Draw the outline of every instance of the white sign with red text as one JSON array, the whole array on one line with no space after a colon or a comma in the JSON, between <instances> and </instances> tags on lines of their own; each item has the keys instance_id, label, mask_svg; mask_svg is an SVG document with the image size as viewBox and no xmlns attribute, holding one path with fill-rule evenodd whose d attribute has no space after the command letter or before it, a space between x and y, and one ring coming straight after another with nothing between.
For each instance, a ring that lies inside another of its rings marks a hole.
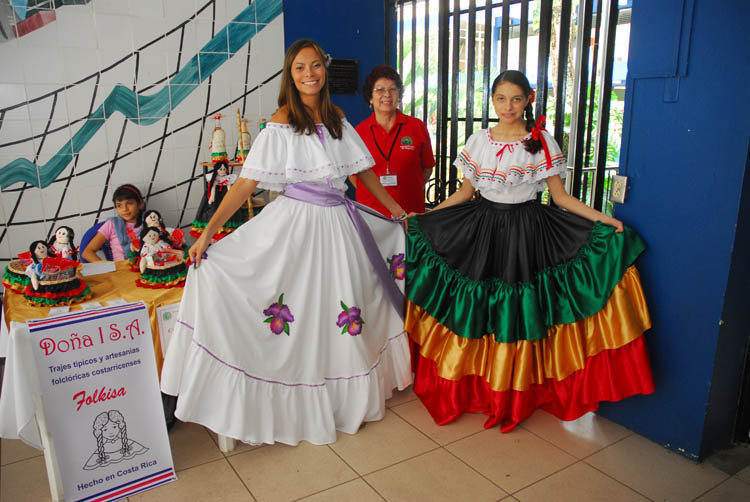
<instances>
[{"instance_id":1,"label":"white sign with red text","mask_svg":"<svg viewBox=\"0 0 750 502\"><path fill-rule=\"evenodd\" d=\"M66 501L102 502L120 499L176 479L170 449L158 381L148 309L143 302L139 302L70 313L27 322L37 367L47 425L51 434Z\"/></svg>"}]
</instances>

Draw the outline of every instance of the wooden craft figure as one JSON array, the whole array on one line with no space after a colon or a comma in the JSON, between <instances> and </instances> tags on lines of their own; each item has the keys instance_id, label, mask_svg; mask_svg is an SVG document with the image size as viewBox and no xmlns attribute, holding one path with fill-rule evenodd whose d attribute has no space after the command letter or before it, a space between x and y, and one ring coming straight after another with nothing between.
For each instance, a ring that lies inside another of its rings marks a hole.
<instances>
[{"instance_id":1,"label":"wooden craft figure","mask_svg":"<svg viewBox=\"0 0 750 502\"><path fill-rule=\"evenodd\" d=\"M247 156L251 145L251 136L247 128L247 119L241 117L239 108L237 110L238 140L235 157L239 162L243 162Z\"/></svg>"},{"instance_id":2,"label":"wooden craft figure","mask_svg":"<svg viewBox=\"0 0 750 502\"><path fill-rule=\"evenodd\" d=\"M228 159L226 145L226 138L225 133L219 121L223 116L219 113L213 116L216 122L214 130L212 134L212 138L210 146L212 162L215 164L222 161L226 162Z\"/></svg>"}]
</instances>

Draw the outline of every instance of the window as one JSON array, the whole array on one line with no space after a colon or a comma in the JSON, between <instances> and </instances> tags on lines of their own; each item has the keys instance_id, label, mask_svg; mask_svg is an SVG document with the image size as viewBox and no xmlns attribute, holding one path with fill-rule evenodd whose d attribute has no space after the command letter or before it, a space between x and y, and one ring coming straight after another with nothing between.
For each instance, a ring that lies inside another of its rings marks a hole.
<instances>
[{"instance_id":1,"label":"window","mask_svg":"<svg viewBox=\"0 0 750 502\"><path fill-rule=\"evenodd\" d=\"M610 179L618 167L632 0L397 0L392 2L389 12L395 22L394 46L389 48L405 86L402 110L425 121L432 136L437 165L428 190L428 205L436 205L461 185L461 175L452 164L468 136L477 129L491 126L496 121L489 94L492 80L504 69L517 69L525 73L537 92L535 117L546 111L548 131L553 134L568 158L568 191L593 207L612 213L608 197Z\"/></svg>"}]
</instances>

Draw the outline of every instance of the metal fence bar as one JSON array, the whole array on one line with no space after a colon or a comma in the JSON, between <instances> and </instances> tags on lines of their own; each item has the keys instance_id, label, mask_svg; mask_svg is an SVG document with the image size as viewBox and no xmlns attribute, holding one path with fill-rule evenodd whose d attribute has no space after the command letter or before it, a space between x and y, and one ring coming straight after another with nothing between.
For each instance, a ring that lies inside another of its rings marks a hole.
<instances>
[{"instance_id":1,"label":"metal fence bar","mask_svg":"<svg viewBox=\"0 0 750 502\"><path fill-rule=\"evenodd\" d=\"M581 0L579 4L578 21L578 32L576 42L576 71L577 75L575 88L569 145L569 164L574 167L573 183L571 195L579 199L581 195L581 190L583 159L583 146L585 122L586 100L588 85L588 63L592 10L592 0Z\"/></svg>"},{"instance_id":2,"label":"metal fence bar","mask_svg":"<svg viewBox=\"0 0 750 502\"><path fill-rule=\"evenodd\" d=\"M487 128L489 119L489 107L491 99L490 79L492 48L492 11L491 0L485 0L484 12L485 16L484 35L483 82L482 107L482 128Z\"/></svg>"},{"instance_id":3,"label":"metal fence bar","mask_svg":"<svg viewBox=\"0 0 750 502\"><path fill-rule=\"evenodd\" d=\"M591 160L590 156L593 133L593 118L596 100L596 86L595 81L598 70L599 41L602 5L602 0L597 0L597 8L596 25L594 38L593 53L591 56L591 61L590 88L587 107L587 112L586 143L584 151L584 165L587 166L591 165Z\"/></svg>"},{"instance_id":4,"label":"metal fence bar","mask_svg":"<svg viewBox=\"0 0 750 502\"><path fill-rule=\"evenodd\" d=\"M450 140L450 158L448 162L457 157L458 126L457 122L458 114L459 62L460 34L460 0L454 0L452 33L451 84L451 115L450 119L451 123ZM450 194L454 192L457 178L457 169L450 162L448 184Z\"/></svg>"},{"instance_id":5,"label":"metal fence bar","mask_svg":"<svg viewBox=\"0 0 750 502\"><path fill-rule=\"evenodd\" d=\"M448 27L449 17L449 0L439 0L439 22L440 30L439 34L438 67L438 73L440 81L438 88L438 103L437 120L438 124L437 147L438 157L437 162L438 168L439 180L446 180L446 172L447 142L448 124L446 118L446 112L448 108L448 89L449 82L448 67L449 45L449 31ZM441 189L437 199L438 202L444 200L445 196L444 191Z\"/></svg>"},{"instance_id":6,"label":"metal fence bar","mask_svg":"<svg viewBox=\"0 0 750 502\"><path fill-rule=\"evenodd\" d=\"M538 64L535 109L535 116L541 115L546 108L547 97L548 65L550 50L553 0L541 0L540 11L539 37Z\"/></svg>"},{"instance_id":7,"label":"metal fence bar","mask_svg":"<svg viewBox=\"0 0 750 502\"><path fill-rule=\"evenodd\" d=\"M475 71L476 30L476 0L470 0L469 5L468 18L467 45L466 70L467 79L466 82L466 106L465 129L465 138L467 138L473 133L474 119L474 93Z\"/></svg>"},{"instance_id":8,"label":"metal fence bar","mask_svg":"<svg viewBox=\"0 0 750 502\"><path fill-rule=\"evenodd\" d=\"M593 207L599 210L603 209L604 189L604 181L606 177L607 148L613 72L616 31L619 13L618 8L618 0L607 0L599 15L604 17L602 24L604 28L601 35L604 45L602 49L603 61L599 84L600 94L597 123L598 127L595 154L596 168Z\"/></svg>"},{"instance_id":9,"label":"metal fence bar","mask_svg":"<svg viewBox=\"0 0 750 502\"><path fill-rule=\"evenodd\" d=\"M429 23L430 13L429 0L424 0L424 48L423 71L423 120L427 125L429 117L429 98L429 89L428 85L429 81L429 69L430 53L429 49L430 45Z\"/></svg>"},{"instance_id":10,"label":"metal fence bar","mask_svg":"<svg viewBox=\"0 0 750 502\"><path fill-rule=\"evenodd\" d=\"M399 2L398 25L399 30L398 53L398 69L399 75L404 75L403 69L404 49L404 6L403 2Z\"/></svg>"},{"instance_id":11,"label":"metal fence bar","mask_svg":"<svg viewBox=\"0 0 750 502\"><path fill-rule=\"evenodd\" d=\"M520 37L519 52L519 71L525 74L526 72L527 49L528 31L529 7L528 0L522 0L521 5L520 32L519 37Z\"/></svg>"},{"instance_id":12,"label":"metal fence bar","mask_svg":"<svg viewBox=\"0 0 750 502\"><path fill-rule=\"evenodd\" d=\"M503 0L502 4L501 47L501 58L500 71L502 72L506 70L508 66L509 41L510 23L510 0Z\"/></svg>"},{"instance_id":13,"label":"metal fence bar","mask_svg":"<svg viewBox=\"0 0 750 502\"><path fill-rule=\"evenodd\" d=\"M567 67L569 59L570 22L572 6L572 0L563 0L561 5L559 36L558 51L558 65L557 82L555 94L555 121L554 137L558 145L562 146L564 137L564 123L567 87Z\"/></svg>"},{"instance_id":14,"label":"metal fence bar","mask_svg":"<svg viewBox=\"0 0 750 502\"><path fill-rule=\"evenodd\" d=\"M416 49L417 45L416 12L416 0L412 0L412 5L411 40L411 100L410 115L414 116L415 112L416 92Z\"/></svg>"}]
</instances>

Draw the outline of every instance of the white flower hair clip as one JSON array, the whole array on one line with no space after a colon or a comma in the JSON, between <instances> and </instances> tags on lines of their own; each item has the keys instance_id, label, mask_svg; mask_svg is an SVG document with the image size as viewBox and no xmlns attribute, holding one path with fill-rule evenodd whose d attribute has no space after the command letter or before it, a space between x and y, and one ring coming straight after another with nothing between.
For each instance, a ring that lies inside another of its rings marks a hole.
<instances>
[{"instance_id":1,"label":"white flower hair clip","mask_svg":"<svg viewBox=\"0 0 750 502\"><path fill-rule=\"evenodd\" d=\"M331 54L327 53L324 56L325 60L324 63L327 69L329 67L333 58L332 58Z\"/></svg>"}]
</instances>

